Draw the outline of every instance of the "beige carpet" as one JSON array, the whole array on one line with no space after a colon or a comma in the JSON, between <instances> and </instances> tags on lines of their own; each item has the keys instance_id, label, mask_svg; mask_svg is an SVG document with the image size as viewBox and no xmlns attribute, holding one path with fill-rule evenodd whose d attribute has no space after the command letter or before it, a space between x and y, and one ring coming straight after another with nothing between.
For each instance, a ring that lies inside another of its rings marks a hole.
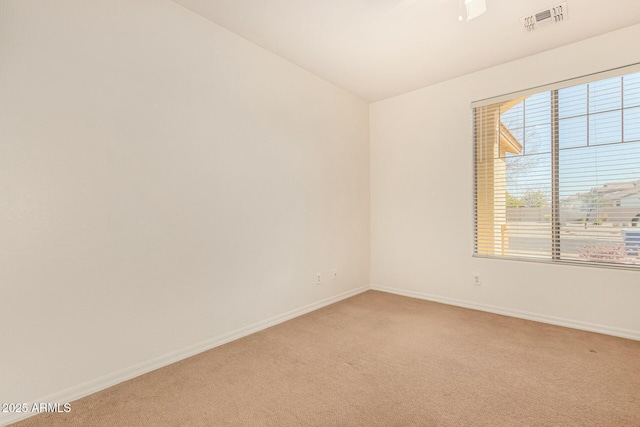
<instances>
[{"instance_id":1,"label":"beige carpet","mask_svg":"<svg viewBox=\"0 0 640 427\"><path fill-rule=\"evenodd\" d=\"M368 292L118 385L72 403L71 414L40 414L16 425L26 426L435 426L640 426L640 342L548 325L377 292Z\"/></svg>"}]
</instances>

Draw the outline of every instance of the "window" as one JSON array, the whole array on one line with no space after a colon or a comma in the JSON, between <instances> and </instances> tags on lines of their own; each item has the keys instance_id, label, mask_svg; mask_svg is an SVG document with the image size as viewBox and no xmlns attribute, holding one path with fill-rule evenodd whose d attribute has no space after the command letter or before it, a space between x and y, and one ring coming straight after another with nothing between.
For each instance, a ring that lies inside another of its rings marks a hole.
<instances>
[{"instance_id":1,"label":"window","mask_svg":"<svg viewBox=\"0 0 640 427\"><path fill-rule=\"evenodd\" d=\"M640 67L637 65L600 74L472 104L474 116L475 255L480 256L640 268Z\"/></svg>"}]
</instances>

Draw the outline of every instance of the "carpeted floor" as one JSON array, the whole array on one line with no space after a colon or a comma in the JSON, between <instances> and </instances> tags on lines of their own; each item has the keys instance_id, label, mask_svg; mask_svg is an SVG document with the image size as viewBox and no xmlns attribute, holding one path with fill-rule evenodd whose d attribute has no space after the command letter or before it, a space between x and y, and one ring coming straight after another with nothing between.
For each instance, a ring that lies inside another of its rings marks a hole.
<instances>
[{"instance_id":1,"label":"carpeted floor","mask_svg":"<svg viewBox=\"0 0 640 427\"><path fill-rule=\"evenodd\" d=\"M640 342L517 319L373 291L367 292L73 402L70 414L45 413L15 424L22 427L35 426L510 426L640 426Z\"/></svg>"}]
</instances>

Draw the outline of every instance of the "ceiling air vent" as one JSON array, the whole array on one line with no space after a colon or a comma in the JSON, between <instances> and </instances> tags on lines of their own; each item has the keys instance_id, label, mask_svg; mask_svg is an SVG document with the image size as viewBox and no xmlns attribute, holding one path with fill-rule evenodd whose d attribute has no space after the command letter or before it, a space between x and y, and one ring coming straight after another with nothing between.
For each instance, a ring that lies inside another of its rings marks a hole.
<instances>
[{"instance_id":1,"label":"ceiling air vent","mask_svg":"<svg viewBox=\"0 0 640 427\"><path fill-rule=\"evenodd\" d=\"M554 24L562 22L568 18L567 2L565 1L553 7L542 10L532 15L521 18L521 22L525 29L530 32L547 25Z\"/></svg>"}]
</instances>

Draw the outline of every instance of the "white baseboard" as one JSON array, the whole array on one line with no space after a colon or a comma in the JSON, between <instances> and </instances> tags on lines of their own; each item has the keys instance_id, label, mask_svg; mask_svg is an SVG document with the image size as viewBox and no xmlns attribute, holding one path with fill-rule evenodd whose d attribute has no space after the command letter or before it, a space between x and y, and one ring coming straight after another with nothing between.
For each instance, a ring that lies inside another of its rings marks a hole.
<instances>
[{"instance_id":1,"label":"white baseboard","mask_svg":"<svg viewBox=\"0 0 640 427\"><path fill-rule=\"evenodd\" d=\"M370 286L366 285L322 300L255 323L228 333L220 335L180 350L163 355L147 361L95 379L27 403L30 408L35 402L67 403L152 371L208 350L257 332L286 321L369 290ZM0 426L5 426L38 414L36 413L0 413Z\"/></svg>"},{"instance_id":2,"label":"white baseboard","mask_svg":"<svg viewBox=\"0 0 640 427\"><path fill-rule=\"evenodd\" d=\"M384 292L431 301L503 315L555 325L593 332L640 341L640 331L631 330L569 319L516 310L472 302L468 301L445 297L397 288L372 285L370 289Z\"/></svg>"},{"instance_id":3,"label":"white baseboard","mask_svg":"<svg viewBox=\"0 0 640 427\"><path fill-rule=\"evenodd\" d=\"M405 296L524 319L582 330L610 335L640 341L640 331L636 331L528 312L504 308L397 288L372 285L360 287L255 323L231 332L210 339L194 345L150 360L95 379L36 400L29 402L29 407L36 402L67 403L75 400L176 362L286 321L366 291L369 289ZM5 426L37 414L27 413L0 414L0 426Z\"/></svg>"}]
</instances>

